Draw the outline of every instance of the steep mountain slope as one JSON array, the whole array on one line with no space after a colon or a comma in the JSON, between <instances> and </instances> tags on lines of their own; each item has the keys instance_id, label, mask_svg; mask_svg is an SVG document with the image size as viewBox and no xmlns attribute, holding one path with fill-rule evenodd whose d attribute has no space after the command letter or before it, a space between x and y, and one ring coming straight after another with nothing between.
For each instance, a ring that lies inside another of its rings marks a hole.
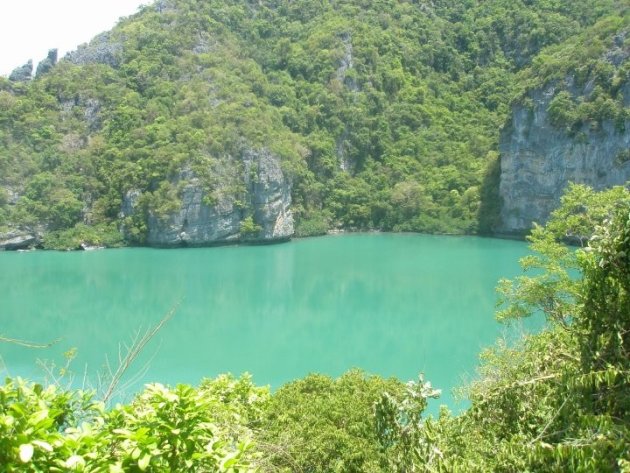
<instances>
[{"instance_id":1,"label":"steep mountain slope","mask_svg":"<svg viewBox=\"0 0 630 473\"><path fill-rule=\"evenodd\" d=\"M524 73L527 90L514 104L511 123L504 127L500 143L501 161L500 194L503 199L501 231L509 232L526 232L534 222L545 222L550 214L559 204L562 192L569 182L582 183L598 189L624 184L630 179L630 27L620 17L601 22L577 38L538 57L533 67Z\"/></svg>"},{"instance_id":2,"label":"steep mountain slope","mask_svg":"<svg viewBox=\"0 0 630 473\"><path fill-rule=\"evenodd\" d=\"M295 231L300 235L321 233L331 228L402 230L461 233L493 230L498 224L497 171L499 129L509 116L511 99L522 89L517 76L544 47L564 42L607 15L621 19L618 29L628 22L622 1L604 0L553 1L445 0L430 2L368 1L329 1L159 0L28 81L0 80L0 226L14 239L43 238L46 247L74 247L81 242L114 244L197 245L227 241L285 239Z\"/></svg>"}]
</instances>

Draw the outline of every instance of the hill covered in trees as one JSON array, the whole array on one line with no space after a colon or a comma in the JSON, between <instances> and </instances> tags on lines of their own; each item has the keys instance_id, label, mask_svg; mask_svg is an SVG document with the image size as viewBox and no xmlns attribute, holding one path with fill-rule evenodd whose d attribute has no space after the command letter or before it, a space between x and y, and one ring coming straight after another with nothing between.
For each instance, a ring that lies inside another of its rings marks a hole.
<instances>
[{"instance_id":1,"label":"hill covered in trees","mask_svg":"<svg viewBox=\"0 0 630 473\"><path fill-rule=\"evenodd\" d=\"M249 240L269 240L322 233L334 228L457 233L492 232L501 226L499 151L500 129L511 122L513 105L535 110L535 92L557 84L546 107L552 126L566 130L572 140L584 139L584 131L614 123L622 133L628 121L628 4L614 0L454 1L332 1L158 0L58 61L52 52L31 80L29 66L0 81L0 232L56 248L78 247L79 243L180 245ZM614 158L626 164L623 152Z\"/></svg>"}]
</instances>

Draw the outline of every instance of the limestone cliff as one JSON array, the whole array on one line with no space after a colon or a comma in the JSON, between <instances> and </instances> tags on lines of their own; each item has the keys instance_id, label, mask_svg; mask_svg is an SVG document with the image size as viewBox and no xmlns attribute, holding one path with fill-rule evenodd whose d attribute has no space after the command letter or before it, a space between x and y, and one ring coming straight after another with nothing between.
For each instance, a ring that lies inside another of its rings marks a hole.
<instances>
[{"instance_id":1,"label":"limestone cliff","mask_svg":"<svg viewBox=\"0 0 630 473\"><path fill-rule=\"evenodd\" d=\"M28 249L38 245L41 241L41 229L29 228L15 228L11 226L2 225L2 216L3 208L12 207L17 203L20 197L19 193L15 188L4 183L0 179L0 251L9 250L19 250Z\"/></svg>"},{"instance_id":2,"label":"limestone cliff","mask_svg":"<svg viewBox=\"0 0 630 473\"><path fill-rule=\"evenodd\" d=\"M554 208L558 206L561 195L569 182L586 184L596 189L600 189L623 184L630 180L630 161L628 155L630 148L630 119L620 121L604 120L598 123L585 123L578 131L552 125L549 113L549 106L557 91L555 85L549 85L545 88L529 92L526 102L513 106L511 123L502 130L500 142L501 163L500 194L503 201L499 233L523 233L530 229L533 222L544 223ZM572 97L584 97L590 93L589 84L578 90L569 83ZM626 110L630 103L630 83L619 89Z\"/></svg>"},{"instance_id":3,"label":"limestone cliff","mask_svg":"<svg viewBox=\"0 0 630 473\"><path fill-rule=\"evenodd\" d=\"M107 31L96 36L87 44L82 44L74 51L69 52L64 59L77 65L96 64L105 64L115 68L119 67L122 59L123 49L122 42L112 36L112 32Z\"/></svg>"},{"instance_id":4,"label":"limestone cliff","mask_svg":"<svg viewBox=\"0 0 630 473\"><path fill-rule=\"evenodd\" d=\"M41 240L35 235L25 231L15 230L0 233L0 251L7 250L19 250L31 248L39 244Z\"/></svg>"},{"instance_id":5,"label":"limestone cliff","mask_svg":"<svg viewBox=\"0 0 630 473\"><path fill-rule=\"evenodd\" d=\"M225 176L211 193L200 177L190 168L183 169L171 184L178 189L178 202L175 210L163 215L149 208L147 214L147 243L152 246L168 247L179 246L199 246L235 242L267 242L288 240L293 234L293 218L291 208L291 182L281 168L279 158L266 150L244 149L238 161L227 164L226 169L231 174L236 168L243 173L239 176ZM141 193L131 190L125 197L121 211L122 217L132 216L138 209Z\"/></svg>"}]
</instances>

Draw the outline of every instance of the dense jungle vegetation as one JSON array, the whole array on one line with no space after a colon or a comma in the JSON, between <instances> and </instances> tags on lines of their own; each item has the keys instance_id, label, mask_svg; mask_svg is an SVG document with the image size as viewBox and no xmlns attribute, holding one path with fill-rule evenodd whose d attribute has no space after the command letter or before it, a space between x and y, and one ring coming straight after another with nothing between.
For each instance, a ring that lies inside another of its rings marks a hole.
<instances>
[{"instance_id":1,"label":"dense jungle vegetation","mask_svg":"<svg viewBox=\"0 0 630 473\"><path fill-rule=\"evenodd\" d=\"M245 147L264 148L278 156L293 183L292 195L298 235L318 234L332 228L459 233L492 232L501 204L497 196L499 130L508 122L512 103L528 104L530 92L552 83L555 94L548 111L554 125L576 135L584 124L596 128L607 120L622 128L629 114L620 92L630 74L628 61L612 62L606 54L615 47L627 51L630 14L626 0L526 0L340 1L158 0L55 64L54 53L32 79L18 73L0 80L0 232L18 227L43 234L45 248L77 247L77 241L108 245L143 244L149 215L165 216L178 205L180 188L173 182L182 169L191 170L203 183L208 205L227 194L244 203L239 156ZM630 471L630 194L624 187L598 193L582 186L572 186L546 227L535 227L530 237L534 254L522 260L528 275L498 284L501 300L498 319L507 322L541 312L547 319L546 329L511 346L501 341L482 353L478 379L463 389L472 406L457 416L444 409L436 419L423 416L428 400L440 394L421 376L409 384L352 370L338 379L314 374L288 384L273 393L244 376L203 380L198 387L149 385L128 404L111 405L102 394L8 378L0 390L0 464L5 471L46 471L399 472ZM121 217L124 195L140 189L139 213ZM587 97L575 93L587 83L592 91Z\"/></svg>"},{"instance_id":2,"label":"dense jungle vegetation","mask_svg":"<svg viewBox=\"0 0 630 473\"><path fill-rule=\"evenodd\" d=\"M237 202L246 202L238 157L244 147L264 148L281 157L285 172L291 177L297 235L319 234L333 228L460 233L492 232L501 205L497 194L499 129L509 120L511 102L528 100L527 91L547 84L559 83L549 110L556 126L576 130L584 124L612 120L622 126L628 114L619 88L629 80L627 60L615 65L605 53L615 46L627 50L628 2L613 0L539 0L333 1L158 0L53 65L55 52L32 80L0 78L0 231L18 227L43 233L45 248L77 247L77 241L111 245L145 242L147 214L163 216L177 208L180 190L173 180L182 169L189 169L202 179L209 205L227 192ZM137 215L122 217L123 195L136 189L143 192ZM564 83L572 76L574 88L592 82L595 92L582 98Z\"/></svg>"},{"instance_id":3,"label":"dense jungle vegetation","mask_svg":"<svg viewBox=\"0 0 630 473\"><path fill-rule=\"evenodd\" d=\"M102 472L142 471L301 472L629 472L630 465L630 192L620 186L598 194L583 186L572 186L547 226L534 228L530 238L533 254L522 259L523 268L532 273L499 283L501 298L498 319L507 321L542 312L548 321L544 331L527 336L514 347L501 342L482 353L478 379L465 388L472 407L456 416L443 409L437 418L422 417L428 399L440 395L423 377L407 383L351 371L337 379L315 374L289 383L271 395L268 388L256 387L247 375L238 379L228 376L202 381L198 387L149 385L128 404L105 407L102 395L50 385L46 386L9 378L0 389L0 463L6 471L79 471ZM568 237L581 237L582 245L569 248L562 242Z\"/></svg>"}]
</instances>

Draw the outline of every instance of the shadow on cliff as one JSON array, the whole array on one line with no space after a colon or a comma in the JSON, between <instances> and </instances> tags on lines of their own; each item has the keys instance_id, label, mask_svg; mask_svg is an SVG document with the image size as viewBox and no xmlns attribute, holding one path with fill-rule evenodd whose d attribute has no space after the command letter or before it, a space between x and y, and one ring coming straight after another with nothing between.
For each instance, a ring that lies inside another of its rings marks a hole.
<instances>
[{"instance_id":1,"label":"shadow on cliff","mask_svg":"<svg viewBox=\"0 0 630 473\"><path fill-rule=\"evenodd\" d=\"M500 227L501 223L501 215L502 199L500 195L499 190L501 167L500 155L498 155L489 161L488 165L484 174L480 190L480 205L478 213L478 230L480 235L492 235L496 233Z\"/></svg>"}]
</instances>

